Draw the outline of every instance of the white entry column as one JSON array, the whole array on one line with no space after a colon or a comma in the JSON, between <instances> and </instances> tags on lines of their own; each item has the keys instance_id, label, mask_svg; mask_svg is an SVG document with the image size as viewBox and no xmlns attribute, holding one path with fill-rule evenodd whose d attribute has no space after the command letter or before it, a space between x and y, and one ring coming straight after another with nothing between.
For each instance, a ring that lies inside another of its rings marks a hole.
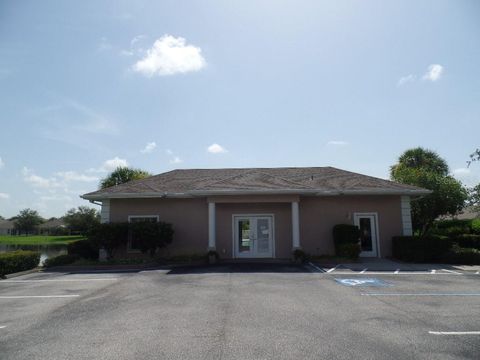
<instances>
[{"instance_id":1,"label":"white entry column","mask_svg":"<svg viewBox=\"0 0 480 360\"><path fill-rule=\"evenodd\" d=\"M216 248L216 212L215 203L213 202L209 202L208 205L208 250L215 250Z\"/></svg>"},{"instance_id":2,"label":"white entry column","mask_svg":"<svg viewBox=\"0 0 480 360\"><path fill-rule=\"evenodd\" d=\"M299 205L298 201L295 201L291 203L292 223L292 246L294 250L300 248L300 235L299 214Z\"/></svg>"}]
</instances>

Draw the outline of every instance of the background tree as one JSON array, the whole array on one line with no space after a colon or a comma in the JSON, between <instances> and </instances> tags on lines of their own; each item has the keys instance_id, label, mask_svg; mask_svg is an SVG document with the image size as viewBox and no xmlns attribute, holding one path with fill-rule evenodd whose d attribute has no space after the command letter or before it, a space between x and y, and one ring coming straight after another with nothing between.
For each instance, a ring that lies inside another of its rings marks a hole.
<instances>
[{"instance_id":1,"label":"background tree","mask_svg":"<svg viewBox=\"0 0 480 360\"><path fill-rule=\"evenodd\" d=\"M26 236L29 233L33 232L36 228L36 227L44 222L43 218L39 215L37 211L27 208L28 209L21 210L19 214L15 218L15 228L20 232L18 233L24 232Z\"/></svg>"},{"instance_id":2,"label":"background tree","mask_svg":"<svg viewBox=\"0 0 480 360\"><path fill-rule=\"evenodd\" d=\"M390 174L392 180L405 184L417 186L431 190L431 194L413 200L411 204L412 208L412 224L414 231L418 232L420 236L425 235L429 230L435 219L443 215L454 215L463 209L468 196L467 190L459 181L448 175L449 170L446 161L437 154L435 152L421 148L416 148L405 151L399 158L398 163L391 167Z\"/></svg>"},{"instance_id":3,"label":"background tree","mask_svg":"<svg viewBox=\"0 0 480 360\"><path fill-rule=\"evenodd\" d=\"M139 169L124 167L118 167L112 172L108 176L101 180L100 187L102 189L113 186L125 183L132 180L142 179L151 176L149 172Z\"/></svg>"},{"instance_id":4,"label":"background tree","mask_svg":"<svg viewBox=\"0 0 480 360\"><path fill-rule=\"evenodd\" d=\"M468 205L472 207L474 212L479 212L480 214L480 184L479 184L469 190L469 192Z\"/></svg>"},{"instance_id":5,"label":"background tree","mask_svg":"<svg viewBox=\"0 0 480 360\"><path fill-rule=\"evenodd\" d=\"M447 176L449 172L449 167L445 160L440 157L436 152L420 147L406 150L398 159L398 163L392 166L390 170L391 177L394 178L396 173L404 170L405 169L415 169L433 173L444 176Z\"/></svg>"},{"instance_id":6,"label":"background tree","mask_svg":"<svg viewBox=\"0 0 480 360\"><path fill-rule=\"evenodd\" d=\"M68 228L73 232L78 232L82 234L82 235L86 235L89 230L94 226L100 222L100 216L99 212L95 209L84 206L79 206L77 209L73 208L68 211L65 215L64 220Z\"/></svg>"}]
</instances>

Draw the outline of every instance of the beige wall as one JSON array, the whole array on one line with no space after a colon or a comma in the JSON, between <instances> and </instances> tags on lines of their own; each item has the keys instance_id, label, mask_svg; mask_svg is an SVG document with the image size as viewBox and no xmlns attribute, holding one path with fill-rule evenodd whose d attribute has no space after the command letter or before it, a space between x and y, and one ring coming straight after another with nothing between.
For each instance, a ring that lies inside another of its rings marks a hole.
<instances>
[{"instance_id":1,"label":"beige wall","mask_svg":"<svg viewBox=\"0 0 480 360\"><path fill-rule=\"evenodd\" d=\"M353 214L356 212L376 212L378 215L379 240L380 244L381 256L386 257L391 256L391 242L392 236L401 235L402 231L400 196L338 196L334 197L302 197L300 201L300 240L302 248L308 253L317 255L334 254L332 231L333 225L342 223L353 224Z\"/></svg>"},{"instance_id":2,"label":"beige wall","mask_svg":"<svg viewBox=\"0 0 480 360\"><path fill-rule=\"evenodd\" d=\"M197 198L193 199L112 199L110 205L110 222L127 222L129 215L158 215L160 220L167 222L172 224L175 232L172 244L166 249L167 255L188 254L202 254L206 252L208 241L208 206L205 198Z\"/></svg>"},{"instance_id":3,"label":"beige wall","mask_svg":"<svg viewBox=\"0 0 480 360\"><path fill-rule=\"evenodd\" d=\"M300 244L305 251L313 255L333 254L332 228L335 224L346 223L353 223L353 213L358 212L374 212L378 213L380 249L382 257L391 256L391 237L402 234L400 196L334 196L330 197L300 197ZM207 198L197 198L193 199L111 199L110 222L128 221L128 215L158 215L161 221L165 221L173 224L175 232L173 243L168 248L168 255L180 254L205 253L208 246L208 209ZM274 214L275 252L277 258L291 258L292 245L291 204L284 199L273 197L270 203L262 196L261 201L254 203L256 197L250 197L251 203L245 203L246 198L234 197L234 203L226 203L224 198L216 206L216 248L222 258L231 258L233 247L232 215L237 214ZM209 198L213 202L216 198Z\"/></svg>"}]
</instances>

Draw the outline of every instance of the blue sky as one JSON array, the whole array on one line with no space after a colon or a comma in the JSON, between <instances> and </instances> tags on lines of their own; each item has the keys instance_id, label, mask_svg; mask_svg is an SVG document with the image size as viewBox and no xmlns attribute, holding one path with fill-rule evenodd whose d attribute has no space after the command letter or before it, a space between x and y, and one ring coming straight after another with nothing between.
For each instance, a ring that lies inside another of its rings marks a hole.
<instances>
[{"instance_id":1,"label":"blue sky","mask_svg":"<svg viewBox=\"0 0 480 360\"><path fill-rule=\"evenodd\" d=\"M271 1L1 1L0 6L0 215L11 217L24 207L36 208L43 216L60 216L69 208L88 203L78 195L97 189L99 180L117 165L129 165L157 173L180 168L304 166L332 166L384 178L401 152L416 145L433 149L448 161L454 175L470 186L480 182L480 163L466 168L467 157L480 143L480 1Z\"/></svg>"}]
</instances>

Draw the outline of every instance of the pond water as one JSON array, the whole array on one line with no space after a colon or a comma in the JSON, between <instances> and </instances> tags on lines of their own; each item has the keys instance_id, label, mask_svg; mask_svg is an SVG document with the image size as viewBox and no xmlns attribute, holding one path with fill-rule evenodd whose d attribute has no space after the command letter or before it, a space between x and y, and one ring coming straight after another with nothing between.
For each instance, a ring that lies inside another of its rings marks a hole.
<instances>
[{"instance_id":1,"label":"pond water","mask_svg":"<svg viewBox=\"0 0 480 360\"><path fill-rule=\"evenodd\" d=\"M4 244L0 244L0 253L10 252L18 250L25 250L36 251L40 253L40 261L39 265L42 265L45 260L49 258L64 254L67 254L67 245L54 244L52 245L18 245Z\"/></svg>"}]
</instances>

